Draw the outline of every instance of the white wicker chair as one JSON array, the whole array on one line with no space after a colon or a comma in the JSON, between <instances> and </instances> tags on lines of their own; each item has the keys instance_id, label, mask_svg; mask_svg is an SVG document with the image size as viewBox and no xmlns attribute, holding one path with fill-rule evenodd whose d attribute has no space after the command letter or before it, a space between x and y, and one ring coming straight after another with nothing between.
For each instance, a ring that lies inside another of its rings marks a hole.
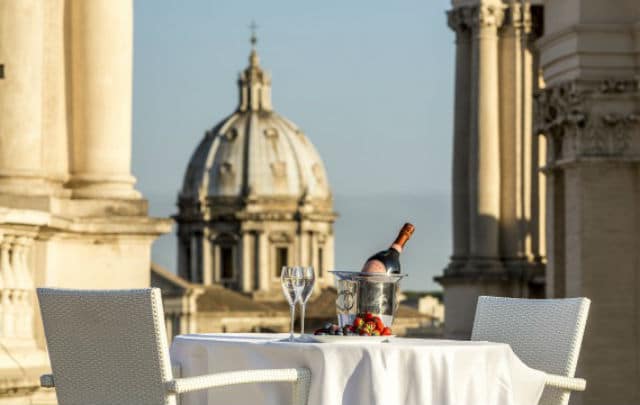
<instances>
[{"instance_id":1,"label":"white wicker chair","mask_svg":"<svg viewBox=\"0 0 640 405\"><path fill-rule=\"evenodd\" d=\"M267 382L290 382L294 385L292 404L297 405L306 405L312 375L307 368L270 369L239 371L184 378L173 378L166 336L160 290L156 289L90 291L55 289L37 289L53 374L41 376L41 385L45 387L55 387L59 405L175 405L177 394L199 390L236 384Z\"/></svg>"},{"instance_id":2,"label":"white wicker chair","mask_svg":"<svg viewBox=\"0 0 640 405\"><path fill-rule=\"evenodd\" d=\"M478 341L489 341L509 344L522 361L530 367L543 371L547 374L546 386L539 405L567 405L571 391L584 391L587 382L583 379L574 377L590 304L590 300L586 298L552 299L523 299L481 296L478 300L471 339Z\"/></svg>"}]
</instances>

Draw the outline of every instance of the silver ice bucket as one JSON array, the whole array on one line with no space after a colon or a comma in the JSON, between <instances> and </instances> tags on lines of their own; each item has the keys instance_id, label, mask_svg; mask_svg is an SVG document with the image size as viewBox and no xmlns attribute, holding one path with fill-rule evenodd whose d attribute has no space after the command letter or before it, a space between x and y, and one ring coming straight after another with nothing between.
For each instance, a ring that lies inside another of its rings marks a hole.
<instances>
[{"instance_id":1,"label":"silver ice bucket","mask_svg":"<svg viewBox=\"0 0 640 405\"><path fill-rule=\"evenodd\" d=\"M401 274L392 274L352 272L344 271L332 271L335 277L337 293L336 307L339 326L342 327L348 324L352 324L357 314L369 312L376 316L379 316L386 326L392 326L398 307L398 300L397 296L400 280L407 275Z\"/></svg>"}]
</instances>

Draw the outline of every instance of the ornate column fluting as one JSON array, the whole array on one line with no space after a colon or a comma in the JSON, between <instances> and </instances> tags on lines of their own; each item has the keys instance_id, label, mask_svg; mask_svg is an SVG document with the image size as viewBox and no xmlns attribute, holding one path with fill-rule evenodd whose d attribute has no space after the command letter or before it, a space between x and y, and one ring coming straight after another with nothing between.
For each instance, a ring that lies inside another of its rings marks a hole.
<instances>
[{"instance_id":1,"label":"ornate column fluting","mask_svg":"<svg viewBox=\"0 0 640 405\"><path fill-rule=\"evenodd\" d=\"M503 20L502 5L481 5L473 8L472 33L472 67L471 126L471 146L469 171L470 179L470 256L472 268L500 266L496 259L499 255L500 186L500 147L498 89L498 38L497 31Z\"/></svg>"},{"instance_id":2,"label":"ornate column fluting","mask_svg":"<svg viewBox=\"0 0 640 405\"><path fill-rule=\"evenodd\" d=\"M448 23L450 27L456 34L456 74L454 114L454 131L452 177L453 199L452 203L453 221L453 251L451 259L451 267L462 267L468 258L470 241L469 236L469 136L470 124L469 120L470 108L470 102L469 98L471 73L471 33L470 26L471 10L467 8L459 8L448 11Z\"/></svg>"},{"instance_id":3,"label":"ornate column fluting","mask_svg":"<svg viewBox=\"0 0 640 405\"><path fill-rule=\"evenodd\" d=\"M139 193L132 188L135 180L131 173L131 131L133 27L133 5L131 0L71 0L71 82L72 93L71 176L69 184L75 197L84 198L139 198Z\"/></svg>"}]
</instances>

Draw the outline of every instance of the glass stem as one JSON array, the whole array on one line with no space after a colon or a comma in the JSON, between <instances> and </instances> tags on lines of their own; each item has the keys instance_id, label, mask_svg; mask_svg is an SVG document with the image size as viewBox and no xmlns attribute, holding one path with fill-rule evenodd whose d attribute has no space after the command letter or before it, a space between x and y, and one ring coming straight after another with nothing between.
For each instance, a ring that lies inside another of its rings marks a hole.
<instances>
[{"instance_id":1,"label":"glass stem","mask_svg":"<svg viewBox=\"0 0 640 405\"><path fill-rule=\"evenodd\" d=\"M291 314L290 315L291 319L290 334L289 341L292 342L294 341L294 329L295 309L295 303L292 305L290 305L290 310Z\"/></svg>"},{"instance_id":2,"label":"glass stem","mask_svg":"<svg viewBox=\"0 0 640 405\"><path fill-rule=\"evenodd\" d=\"M300 331L301 336L304 336L304 329L305 315L305 311L306 303L303 302L301 305L301 333Z\"/></svg>"}]
</instances>

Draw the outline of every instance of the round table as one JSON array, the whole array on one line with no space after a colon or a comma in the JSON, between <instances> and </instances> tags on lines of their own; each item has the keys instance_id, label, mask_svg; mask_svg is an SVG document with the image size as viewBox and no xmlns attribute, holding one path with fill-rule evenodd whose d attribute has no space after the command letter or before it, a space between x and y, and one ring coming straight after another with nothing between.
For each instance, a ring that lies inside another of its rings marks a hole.
<instances>
[{"instance_id":1,"label":"round table","mask_svg":"<svg viewBox=\"0 0 640 405\"><path fill-rule=\"evenodd\" d=\"M524 365L507 344L446 340L393 338L387 343L370 342L360 343L331 343L287 342L285 334L195 334L176 336L171 347L172 362L181 366L182 378L218 372L253 369L307 367L312 372L312 382L308 405L419 405L536 405L544 388L545 374ZM224 404L287 404L290 399L291 385L284 383L245 384L208 390L182 396L181 405Z\"/></svg>"}]
</instances>

